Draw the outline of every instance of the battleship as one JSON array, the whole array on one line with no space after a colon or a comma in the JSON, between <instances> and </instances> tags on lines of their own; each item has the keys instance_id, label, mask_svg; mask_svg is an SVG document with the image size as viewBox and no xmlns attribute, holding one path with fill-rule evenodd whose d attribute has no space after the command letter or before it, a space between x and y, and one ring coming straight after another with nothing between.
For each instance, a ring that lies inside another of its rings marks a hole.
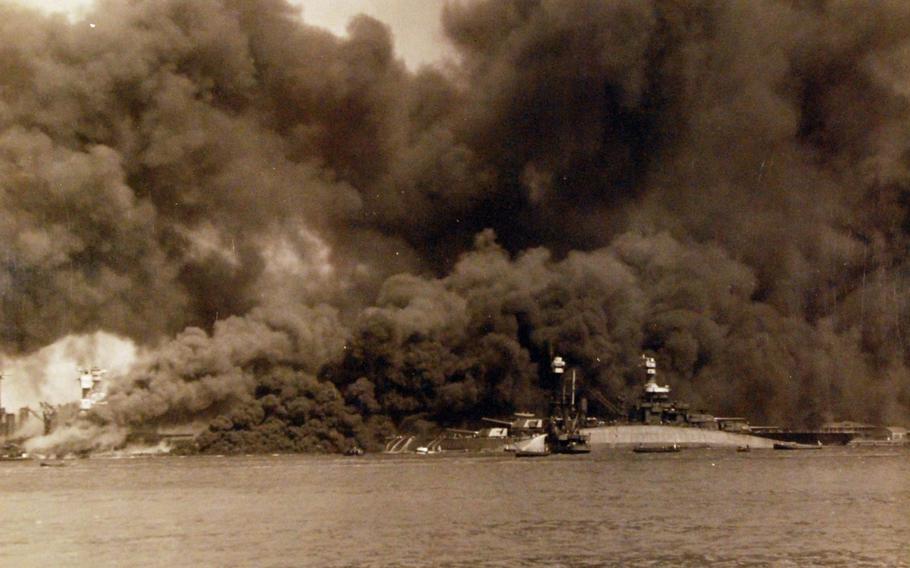
<instances>
[{"instance_id":1,"label":"battleship","mask_svg":"<svg viewBox=\"0 0 910 568\"><path fill-rule=\"evenodd\" d=\"M581 430L586 423L586 399L579 399L580 404L576 405L575 375L573 371L570 386L565 378L565 362L562 357L556 355L551 364L551 369L562 385L562 397L551 402L549 416L545 418L528 412L516 412L511 419L504 419L484 417L480 419L491 426L475 430L450 428L428 440L412 435L396 436L387 442L384 453L397 453L416 452L422 455L446 452L481 452L486 453L513 452L520 456L539 456L552 454L581 454L590 452L589 435Z\"/></svg>"},{"instance_id":2,"label":"battleship","mask_svg":"<svg viewBox=\"0 0 910 568\"><path fill-rule=\"evenodd\" d=\"M569 397L566 394L567 380L563 377L562 384L562 395L558 403L554 402L551 406L548 428L548 435L546 440L554 453L571 454L582 454L590 452L590 435L582 432L581 427L587 422L587 401L583 398L579 400L580 405L576 406L576 378L573 370ZM553 359L551 366L554 375L564 377L565 361L558 356Z\"/></svg>"},{"instance_id":3,"label":"battleship","mask_svg":"<svg viewBox=\"0 0 910 568\"><path fill-rule=\"evenodd\" d=\"M566 365L562 357L555 356L550 368L563 387L562 397L552 403L548 418L542 418L529 413L518 413L510 420L483 418L496 426L477 430L450 429L428 441L417 436L399 436L389 441L385 449L387 453L414 452L418 447L431 452L510 452L523 451L533 439L535 448L544 442L547 450L535 449L530 452L535 455L554 453L587 453L593 448L638 448L645 452L651 450L717 447L737 449L772 449L776 440L752 435L747 420L737 417L719 417L691 411L688 403L672 400L670 385L660 385L657 380L656 358L642 355L641 360L647 378L638 398L617 423L606 424L588 415L587 397L576 397L575 373L571 373L571 383L563 378ZM615 413L622 411L598 392L590 389L590 394Z\"/></svg>"},{"instance_id":4,"label":"battleship","mask_svg":"<svg viewBox=\"0 0 910 568\"><path fill-rule=\"evenodd\" d=\"M688 404L671 400L669 385L659 385L657 381L657 366L654 358L642 354L642 365L646 371L647 379L639 399L632 407L623 423L596 427L585 430L591 437L591 444L618 447L631 447L645 450L666 447L686 448L705 447L735 447L740 451L748 451L753 448L798 449L817 449L824 446L839 445L861 446L866 445L905 445L908 441L906 428L880 426L851 422L828 423L817 429L791 429L774 426L753 426L743 417L716 417L709 414L692 412Z\"/></svg>"},{"instance_id":5,"label":"battleship","mask_svg":"<svg viewBox=\"0 0 910 568\"><path fill-rule=\"evenodd\" d=\"M623 422L586 428L581 431L588 434L592 445L604 447L629 447L643 453L650 451L676 451L680 449L713 447L730 448L774 448L772 440L751 435L747 420L737 417L716 417L709 414L693 412L687 403L672 400L670 386L658 384L656 358L643 354L641 358L641 365L645 371L646 379L638 399L628 410Z\"/></svg>"},{"instance_id":6,"label":"battleship","mask_svg":"<svg viewBox=\"0 0 910 568\"><path fill-rule=\"evenodd\" d=\"M54 405L44 401L39 402L40 413L28 406L21 407L17 413L9 412L0 404L0 438L3 442L0 452L0 461L6 461L32 458L22 447L25 437L19 430L31 419L37 419L42 424L42 433L47 436L60 426L70 424L78 418L87 416L91 410L97 406L106 404L106 389L103 377L108 371L97 367L79 368L79 374L76 380L80 389L78 403ZM11 375L0 371L0 383Z\"/></svg>"}]
</instances>

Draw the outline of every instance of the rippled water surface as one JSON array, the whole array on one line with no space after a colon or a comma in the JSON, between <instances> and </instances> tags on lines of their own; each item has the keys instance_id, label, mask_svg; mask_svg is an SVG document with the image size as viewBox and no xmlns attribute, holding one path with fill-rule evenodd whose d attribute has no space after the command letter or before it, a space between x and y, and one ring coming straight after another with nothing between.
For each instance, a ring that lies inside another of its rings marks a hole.
<instances>
[{"instance_id":1,"label":"rippled water surface","mask_svg":"<svg viewBox=\"0 0 910 568\"><path fill-rule=\"evenodd\" d=\"M602 450L583 457L556 456L526 460L509 457L371 456L361 458L284 456L234 458L186 457L76 460L61 468L39 467L37 462L0 462L0 566L753 566L910 566L910 449L827 449L811 452L694 450L673 454L635 454L625 450Z\"/></svg>"}]
</instances>

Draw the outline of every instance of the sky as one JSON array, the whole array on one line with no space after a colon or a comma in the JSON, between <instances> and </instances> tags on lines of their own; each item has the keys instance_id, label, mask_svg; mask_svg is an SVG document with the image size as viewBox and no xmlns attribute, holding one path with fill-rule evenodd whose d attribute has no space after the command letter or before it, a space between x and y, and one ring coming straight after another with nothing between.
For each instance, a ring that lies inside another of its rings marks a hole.
<instances>
[{"instance_id":1,"label":"sky","mask_svg":"<svg viewBox=\"0 0 910 568\"><path fill-rule=\"evenodd\" d=\"M348 22L354 15L367 14L389 25L394 33L396 51L411 69L415 69L421 65L436 62L452 54L450 47L445 43L440 26L440 13L446 0L290 0L295 4L300 5L307 23L328 29L337 35L345 35ZM83 14L94 4L94 0L14 0L19 3L46 11L64 13L76 18Z\"/></svg>"}]
</instances>

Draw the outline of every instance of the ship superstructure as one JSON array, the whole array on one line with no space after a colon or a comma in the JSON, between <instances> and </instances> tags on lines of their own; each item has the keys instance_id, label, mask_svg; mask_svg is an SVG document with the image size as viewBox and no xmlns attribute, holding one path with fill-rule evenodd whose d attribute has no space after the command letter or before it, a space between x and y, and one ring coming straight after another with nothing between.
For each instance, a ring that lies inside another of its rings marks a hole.
<instances>
[{"instance_id":1,"label":"ship superstructure","mask_svg":"<svg viewBox=\"0 0 910 568\"><path fill-rule=\"evenodd\" d=\"M640 399L630 409L628 417L629 422L634 423L657 425L663 424L674 425L681 425L690 423L689 404L670 400L670 389L669 385L660 386L657 382L657 366L655 358L642 354L642 365L645 369L647 380L643 388Z\"/></svg>"},{"instance_id":2,"label":"ship superstructure","mask_svg":"<svg viewBox=\"0 0 910 568\"><path fill-rule=\"evenodd\" d=\"M16 429L16 415L11 412L8 413L2 402L2 381L11 375L3 371L0 371L0 437L4 438L13 434Z\"/></svg>"},{"instance_id":3,"label":"ship superstructure","mask_svg":"<svg viewBox=\"0 0 910 568\"><path fill-rule=\"evenodd\" d=\"M80 375L78 379L81 388L80 411L82 413L89 411L97 405L103 404L106 397L106 391L103 376L109 371L96 367L80 369Z\"/></svg>"},{"instance_id":4,"label":"ship superstructure","mask_svg":"<svg viewBox=\"0 0 910 568\"><path fill-rule=\"evenodd\" d=\"M571 371L571 385L570 387L565 372L565 362L562 357L556 356L551 363L552 372L562 379L562 395L559 401L552 405L548 427L548 442L554 453L580 454L590 452L589 435L579 431L586 423L587 401L582 397L576 407L576 383L575 370ZM568 398L566 393L567 387L569 391Z\"/></svg>"}]
</instances>

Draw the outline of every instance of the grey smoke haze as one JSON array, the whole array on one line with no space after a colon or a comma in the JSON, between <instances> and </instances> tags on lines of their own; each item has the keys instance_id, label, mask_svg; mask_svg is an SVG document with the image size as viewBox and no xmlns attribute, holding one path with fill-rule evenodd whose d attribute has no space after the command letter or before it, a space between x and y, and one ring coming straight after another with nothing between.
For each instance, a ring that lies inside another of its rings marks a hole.
<instances>
[{"instance_id":1,"label":"grey smoke haze","mask_svg":"<svg viewBox=\"0 0 910 568\"><path fill-rule=\"evenodd\" d=\"M120 424L184 420L245 404L291 423L286 406L300 396L335 401L334 388L358 415L447 422L541 404L550 385L545 370L551 348L564 354L591 385L617 397L634 385L636 357L650 348L680 395L719 413L743 414L755 422L816 423L829 418L905 422L910 415L908 271L910 6L902 2L454 2L443 12L443 29L462 59L456 67L409 71L394 53L388 28L367 16L352 19L346 39L309 26L282 0L102 2L88 19L73 23L0 4L0 233L5 244L0 279L0 338L7 353L33 351L67 334L104 329L157 349L112 392L108 418ZM294 390L277 406L280 388L257 389L273 368ZM335 387L320 392L314 377Z\"/></svg>"}]
</instances>

